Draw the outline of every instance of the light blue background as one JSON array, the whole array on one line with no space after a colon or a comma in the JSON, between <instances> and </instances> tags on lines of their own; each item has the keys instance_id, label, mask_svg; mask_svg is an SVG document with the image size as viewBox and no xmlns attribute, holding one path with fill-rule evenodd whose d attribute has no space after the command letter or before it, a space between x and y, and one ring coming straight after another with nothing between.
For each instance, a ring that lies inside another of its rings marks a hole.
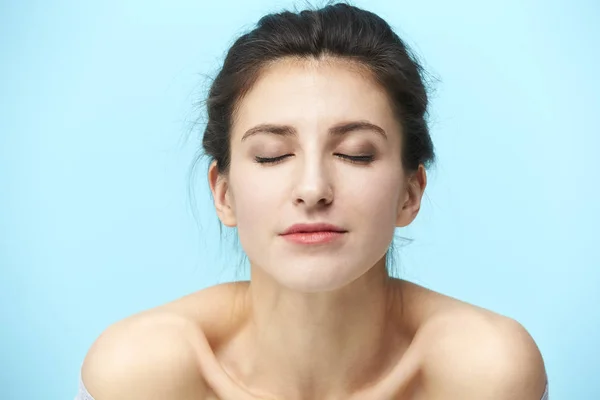
<instances>
[{"instance_id":1,"label":"light blue background","mask_svg":"<svg viewBox=\"0 0 600 400\"><path fill-rule=\"evenodd\" d=\"M26 1L0 2L0 340L0 399L70 399L76 392L79 367L88 348L105 327L119 319L216 283L236 278L236 258L225 257L235 245L225 243L219 251L219 235L202 164L196 184L199 224L193 218L187 192L187 171L198 143L198 126L186 140L198 111L192 104L205 94L206 75L213 77L228 46L265 13L304 2L272 1ZM384 1L366 0L354 3L382 15L424 60L428 70L440 79L432 101L432 134L439 160L431 174L421 213L412 226L398 233L416 240L400 250L399 262L402 276L431 288L515 318L531 332L545 356L553 399L600 399L600 265L599 246L600 122L600 4L596 1Z\"/></svg>"}]
</instances>

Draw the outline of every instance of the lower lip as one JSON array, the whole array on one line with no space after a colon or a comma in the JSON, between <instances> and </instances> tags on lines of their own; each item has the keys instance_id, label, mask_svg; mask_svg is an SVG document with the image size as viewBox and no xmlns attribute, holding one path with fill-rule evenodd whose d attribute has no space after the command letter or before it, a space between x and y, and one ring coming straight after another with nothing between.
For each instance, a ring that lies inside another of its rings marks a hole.
<instances>
[{"instance_id":1,"label":"lower lip","mask_svg":"<svg viewBox=\"0 0 600 400\"><path fill-rule=\"evenodd\" d=\"M345 232L325 231L319 231L317 232L311 232L297 233L282 235L286 240L296 243L301 244L323 244L331 242L336 240L343 236Z\"/></svg>"}]
</instances>

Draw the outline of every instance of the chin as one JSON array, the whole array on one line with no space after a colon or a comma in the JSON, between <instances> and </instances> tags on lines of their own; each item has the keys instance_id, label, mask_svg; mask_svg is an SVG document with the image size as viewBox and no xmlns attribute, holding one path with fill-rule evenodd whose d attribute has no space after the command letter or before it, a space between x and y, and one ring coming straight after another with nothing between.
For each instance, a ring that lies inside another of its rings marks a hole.
<instances>
[{"instance_id":1,"label":"chin","mask_svg":"<svg viewBox=\"0 0 600 400\"><path fill-rule=\"evenodd\" d=\"M349 284L367 272L364 266L343 264L338 259L337 262L325 261L321 263L315 260L308 260L286 264L286 270L275 270L267 271L275 280L283 286L291 290L303 293L315 293L333 291L341 288Z\"/></svg>"}]
</instances>

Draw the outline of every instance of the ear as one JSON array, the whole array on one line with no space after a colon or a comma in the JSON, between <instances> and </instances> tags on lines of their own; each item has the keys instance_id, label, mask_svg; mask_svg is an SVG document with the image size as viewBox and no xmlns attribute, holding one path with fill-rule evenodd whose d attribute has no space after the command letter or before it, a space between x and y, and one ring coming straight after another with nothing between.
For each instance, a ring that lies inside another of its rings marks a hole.
<instances>
[{"instance_id":1,"label":"ear","mask_svg":"<svg viewBox=\"0 0 600 400\"><path fill-rule=\"evenodd\" d=\"M396 225L398 227L404 227L410 224L416 217L420 209L422 197L427 184L427 176L424 166L421 164L416 172L412 173L408 178L404 190L399 200Z\"/></svg>"},{"instance_id":2,"label":"ear","mask_svg":"<svg viewBox=\"0 0 600 400\"><path fill-rule=\"evenodd\" d=\"M213 161L209 167L208 174L208 179L213 199L217 214L220 220L225 226L232 227L237 226L232 198L233 198L229 185L228 178L223 174L219 173L216 161Z\"/></svg>"}]
</instances>

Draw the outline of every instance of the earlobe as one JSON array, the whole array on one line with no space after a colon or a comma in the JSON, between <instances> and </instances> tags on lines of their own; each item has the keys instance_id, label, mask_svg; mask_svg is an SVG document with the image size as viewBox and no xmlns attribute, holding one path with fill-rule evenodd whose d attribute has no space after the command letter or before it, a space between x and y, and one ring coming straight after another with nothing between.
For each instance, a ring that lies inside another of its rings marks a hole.
<instances>
[{"instance_id":1,"label":"earlobe","mask_svg":"<svg viewBox=\"0 0 600 400\"><path fill-rule=\"evenodd\" d=\"M216 212L220 220L225 226L232 227L236 226L236 222L229 185L227 177L220 173L219 173L216 161L213 161L209 167L208 176L209 185L211 191Z\"/></svg>"}]
</instances>

